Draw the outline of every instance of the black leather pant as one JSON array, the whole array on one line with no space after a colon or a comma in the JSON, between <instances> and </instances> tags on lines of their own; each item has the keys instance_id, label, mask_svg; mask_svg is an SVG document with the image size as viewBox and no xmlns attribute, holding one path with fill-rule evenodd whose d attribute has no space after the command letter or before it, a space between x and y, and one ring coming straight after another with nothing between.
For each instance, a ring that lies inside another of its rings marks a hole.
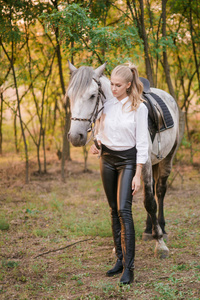
<instances>
[{"instance_id":1,"label":"black leather pant","mask_svg":"<svg viewBox=\"0 0 200 300\"><path fill-rule=\"evenodd\" d=\"M100 168L102 180L105 192L107 197L111 212L112 230L115 248L118 259L123 260L123 264L124 268L134 268L135 244L135 233L133 220L132 215L132 180L135 174L136 166L136 149L134 148L128 150L122 151L113 151L109 149L102 145L102 152L100 162Z\"/></svg>"}]
</instances>

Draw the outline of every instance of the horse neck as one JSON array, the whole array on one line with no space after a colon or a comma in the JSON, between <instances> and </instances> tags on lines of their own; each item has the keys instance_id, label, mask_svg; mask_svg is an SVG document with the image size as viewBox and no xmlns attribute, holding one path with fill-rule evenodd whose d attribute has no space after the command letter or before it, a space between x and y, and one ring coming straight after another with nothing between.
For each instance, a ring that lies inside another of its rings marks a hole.
<instances>
[{"instance_id":1,"label":"horse neck","mask_svg":"<svg viewBox=\"0 0 200 300\"><path fill-rule=\"evenodd\" d=\"M110 81L106 76L102 76L101 78L100 76L100 80L103 92L104 92L106 99L103 101L105 101L113 97L113 96L110 85Z\"/></svg>"}]
</instances>

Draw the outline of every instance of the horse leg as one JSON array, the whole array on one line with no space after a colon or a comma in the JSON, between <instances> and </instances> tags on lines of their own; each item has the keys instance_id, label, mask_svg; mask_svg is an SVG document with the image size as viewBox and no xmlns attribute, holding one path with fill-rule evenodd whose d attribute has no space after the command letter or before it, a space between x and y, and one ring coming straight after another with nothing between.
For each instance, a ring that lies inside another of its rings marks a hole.
<instances>
[{"instance_id":1,"label":"horse leg","mask_svg":"<svg viewBox=\"0 0 200 300\"><path fill-rule=\"evenodd\" d=\"M167 182L168 176L163 176L165 177L159 177L159 178L156 184L156 194L158 206L159 207L158 212L158 220L162 230L164 236L167 237L167 234L165 230L165 226L164 209L164 198L166 193L167 187Z\"/></svg>"},{"instance_id":2,"label":"horse leg","mask_svg":"<svg viewBox=\"0 0 200 300\"><path fill-rule=\"evenodd\" d=\"M144 190L144 205L147 211L147 212L151 219L152 225L152 235L154 239L156 239L155 257L164 258L168 256L169 252L169 250L165 244L164 240L163 239L163 234L156 215L157 211L157 204L154 196L153 187L153 182L152 169L150 160L148 160L143 169L142 176L143 174Z\"/></svg>"},{"instance_id":3,"label":"horse leg","mask_svg":"<svg viewBox=\"0 0 200 300\"><path fill-rule=\"evenodd\" d=\"M142 235L142 240L147 241L151 240L153 239L152 232L152 223L150 215L147 213L146 226L145 230Z\"/></svg>"},{"instance_id":4,"label":"horse leg","mask_svg":"<svg viewBox=\"0 0 200 300\"><path fill-rule=\"evenodd\" d=\"M172 149L168 155L158 164L154 166L153 167L153 172L155 180L155 192L157 200L158 206L158 221L163 233L163 237L167 240L167 234L165 230L164 206L164 198L166 193L167 187L167 181L169 176L171 172L172 166L173 157L176 149L177 143L175 143Z\"/></svg>"},{"instance_id":5,"label":"horse leg","mask_svg":"<svg viewBox=\"0 0 200 300\"><path fill-rule=\"evenodd\" d=\"M169 175L167 176L161 177L161 175L158 179L158 163L157 165L153 166L153 173L156 180L153 179L153 193L154 197L156 196L158 208L158 221L163 233L163 238L167 240L168 239L167 234L165 230L164 208L164 199L167 188L167 180ZM152 223L150 215L147 212L146 226L145 230L141 238L145 241L151 240L153 239L152 232ZM162 166L161 169L162 170L164 166ZM156 188L156 192L155 194L155 190Z\"/></svg>"},{"instance_id":6,"label":"horse leg","mask_svg":"<svg viewBox=\"0 0 200 300\"><path fill-rule=\"evenodd\" d=\"M146 227L144 231L142 236L142 240L147 241L151 240L153 239L152 232L152 222L151 217L147 212ZM153 191L153 195L155 195L154 188L155 182L153 178L153 183L152 187Z\"/></svg>"},{"instance_id":7,"label":"horse leg","mask_svg":"<svg viewBox=\"0 0 200 300\"><path fill-rule=\"evenodd\" d=\"M165 229L164 208L164 197L166 193L167 187L167 180L171 171L173 158L176 152L178 140L178 136L177 134L177 138L169 154L159 163L157 177L156 189L155 192L156 194L159 207L159 216L158 214L159 223L161 227L164 234L166 234ZM157 241L155 251L155 256L158 257L166 257L168 254L169 250L163 250L166 246L164 243L163 239Z\"/></svg>"}]
</instances>

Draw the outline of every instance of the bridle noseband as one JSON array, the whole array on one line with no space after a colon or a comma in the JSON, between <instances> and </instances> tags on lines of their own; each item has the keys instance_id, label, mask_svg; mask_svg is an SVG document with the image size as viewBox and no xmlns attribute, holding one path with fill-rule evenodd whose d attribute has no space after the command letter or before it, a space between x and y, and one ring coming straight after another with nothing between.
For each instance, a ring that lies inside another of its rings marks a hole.
<instances>
[{"instance_id":1,"label":"bridle noseband","mask_svg":"<svg viewBox=\"0 0 200 300\"><path fill-rule=\"evenodd\" d=\"M101 97L101 94L106 100L106 97L103 91L101 86L101 82L96 80L94 77L92 79L96 82L98 86L98 90L97 101L93 112L92 113L90 118L83 118L71 117L71 120L76 121L86 121L90 123L90 128L86 131L89 132L92 130L93 123L95 127L95 125L97 118L99 114L103 109L104 108L102 104L101 110L100 108L99 110L99 105ZM93 130L94 132L94 129Z\"/></svg>"}]
</instances>

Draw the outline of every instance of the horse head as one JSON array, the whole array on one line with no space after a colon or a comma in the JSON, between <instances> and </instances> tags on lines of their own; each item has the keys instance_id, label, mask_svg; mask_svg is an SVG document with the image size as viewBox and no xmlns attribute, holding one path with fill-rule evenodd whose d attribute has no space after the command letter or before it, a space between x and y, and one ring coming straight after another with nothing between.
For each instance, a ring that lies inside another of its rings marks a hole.
<instances>
[{"instance_id":1,"label":"horse head","mask_svg":"<svg viewBox=\"0 0 200 300\"><path fill-rule=\"evenodd\" d=\"M86 144L88 131L91 129L92 125L100 115L99 113L103 106L102 96L101 93L103 93L101 89L100 78L102 75L106 65L106 62L95 70L91 67L83 66L78 69L68 61L71 77L67 93L69 97L70 101L71 111L71 124L68 136L69 141L75 146L82 146Z\"/></svg>"}]
</instances>

